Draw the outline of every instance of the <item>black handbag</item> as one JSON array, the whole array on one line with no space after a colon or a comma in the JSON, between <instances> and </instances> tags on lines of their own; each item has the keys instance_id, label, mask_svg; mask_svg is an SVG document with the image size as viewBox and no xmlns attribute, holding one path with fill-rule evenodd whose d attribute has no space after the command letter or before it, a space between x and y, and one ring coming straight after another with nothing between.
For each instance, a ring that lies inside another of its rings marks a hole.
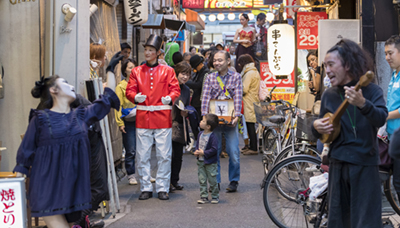
<instances>
[{"instance_id":1,"label":"black handbag","mask_svg":"<svg viewBox=\"0 0 400 228\"><path fill-rule=\"evenodd\" d=\"M177 121L173 121L172 124L172 141L175 142L182 144L186 144L184 133L184 128L183 123L178 123Z\"/></svg>"},{"instance_id":2,"label":"black handbag","mask_svg":"<svg viewBox=\"0 0 400 228\"><path fill-rule=\"evenodd\" d=\"M380 166L379 164L380 169L389 170L392 168L393 164L393 160L389 155L389 151L388 153L389 146L386 142L379 138L378 139L379 152L380 160Z\"/></svg>"}]
</instances>

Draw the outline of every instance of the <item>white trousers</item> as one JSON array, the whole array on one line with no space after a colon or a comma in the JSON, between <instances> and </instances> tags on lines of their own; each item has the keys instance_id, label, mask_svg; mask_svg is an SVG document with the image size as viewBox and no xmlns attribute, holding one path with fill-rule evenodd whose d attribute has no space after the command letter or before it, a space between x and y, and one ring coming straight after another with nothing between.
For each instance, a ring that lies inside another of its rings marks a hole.
<instances>
[{"instance_id":1,"label":"white trousers","mask_svg":"<svg viewBox=\"0 0 400 228\"><path fill-rule=\"evenodd\" d=\"M153 187L150 180L151 174L150 162L152 146L155 140L156 150L156 154L158 167L156 179L156 192L169 192L171 169L172 143L172 128L158 129L150 129L136 128L136 147L137 169L140 179L140 188L141 192L153 192Z\"/></svg>"}]
</instances>

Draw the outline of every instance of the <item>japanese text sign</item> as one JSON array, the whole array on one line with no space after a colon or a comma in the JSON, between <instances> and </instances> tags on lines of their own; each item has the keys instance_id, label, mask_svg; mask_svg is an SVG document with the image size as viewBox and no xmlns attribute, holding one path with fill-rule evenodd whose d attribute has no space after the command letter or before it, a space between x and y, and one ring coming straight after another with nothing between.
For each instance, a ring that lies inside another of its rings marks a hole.
<instances>
[{"instance_id":1,"label":"japanese text sign","mask_svg":"<svg viewBox=\"0 0 400 228\"><path fill-rule=\"evenodd\" d=\"M297 15L297 48L300 49L317 49L318 47L318 21L322 19L327 19L327 15L326 12L298 12Z\"/></svg>"},{"instance_id":2,"label":"japanese text sign","mask_svg":"<svg viewBox=\"0 0 400 228\"><path fill-rule=\"evenodd\" d=\"M205 8L203 9L212 8L216 8L214 9L223 8L252 8L253 6L253 1L251 0L183 0L182 3L182 7L185 8Z\"/></svg>"},{"instance_id":3,"label":"japanese text sign","mask_svg":"<svg viewBox=\"0 0 400 228\"><path fill-rule=\"evenodd\" d=\"M25 187L24 178L12 178L10 179L0 179L0 227L15 228L22 228L26 227L26 214Z\"/></svg>"},{"instance_id":4,"label":"japanese text sign","mask_svg":"<svg viewBox=\"0 0 400 228\"><path fill-rule=\"evenodd\" d=\"M271 72L269 67L269 63L265 61L260 61L260 75L261 79L268 89L268 90L271 89L275 86L277 86L273 93L274 95L273 99L278 99L276 100L282 99L290 102L293 100L294 96L294 85L295 87L294 78L294 70L290 75L289 74L287 79L276 79L275 75Z\"/></svg>"},{"instance_id":5,"label":"japanese text sign","mask_svg":"<svg viewBox=\"0 0 400 228\"><path fill-rule=\"evenodd\" d=\"M136 25L141 25L147 22L148 18L148 2L143 0L124 0L124 6L125 10L126 20L129 24Z\"/></svg>"},{"instance_id":6,"label":"japanese text sign","mask_svg":"<svg viewBox=\"0 0 400 228\"><path fill-rule=\"evenodd\" d=\"M282 75L289 75L293 72L295 61L295 34L294 30L292 26L287 24L273 24L268 30L267 38L268 42L268 58L270 61L270 70L273 74L281 76Z\"/></svg>"}]
</instances>

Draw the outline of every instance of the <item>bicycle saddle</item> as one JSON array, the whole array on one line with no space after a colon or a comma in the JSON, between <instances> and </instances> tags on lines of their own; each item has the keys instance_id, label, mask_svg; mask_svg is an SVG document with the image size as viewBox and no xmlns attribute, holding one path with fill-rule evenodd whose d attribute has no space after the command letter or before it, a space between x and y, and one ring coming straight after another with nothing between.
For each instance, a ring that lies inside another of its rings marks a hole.
<instances>
[{"instance_id":1,"label":"bicycle saddle","mask_svg":"<svg viewBox=\"0 0 400 228\"><path fill-rule=\"evenodd\" d=\"M285 122L285 117L280 115L275 115L271 117L270 116L269 120L271 123L280 124Z\"/></svg>"}]
</instances>

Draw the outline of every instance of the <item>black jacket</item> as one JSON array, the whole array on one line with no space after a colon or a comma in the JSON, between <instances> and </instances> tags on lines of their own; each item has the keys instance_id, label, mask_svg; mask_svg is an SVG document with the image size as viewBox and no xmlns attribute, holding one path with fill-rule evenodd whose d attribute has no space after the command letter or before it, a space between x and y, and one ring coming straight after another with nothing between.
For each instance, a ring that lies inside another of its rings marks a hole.
<instances>
[{"instance_id":1,"label":"black jacket","mask_svg":"<svg viewBox=\"0 0 400 228\"><path fill-rule=\"evenodd\" d=\"M185 84L186 85L191 89L193 90L193 94L192 98L191 105L196 108L201 107L201 96L204 78L204 76L210 72L210 71L205 65L200 71L196 73L194 77Z\"/></svg>"},{"instance_id":2,"label":"black jacket","mask_svg":"<svg viewBox=\"0 0 400 228\"><path fill-rule=\"evenodd\" d=\"M342 161L358 165L379 165L379 158L377 136L378 128L385 124L388 113L382 90L378 85L371 83L367 86L362 88L362 93L366 101L365 106L360 110L357 106L354 110L354 105L349 105L340 120L341 128L339 136L331 143L329 157ZM333 113L337 110L345 96L343 86L335 86L325 91L322 96L320 113L319 118L321 118L328 112ZM317 132L312 124L311 126L313 134L318 138L322 135ZM354 134L351 122L355 122L357 138ZM355 86L356 81L352 81L345 86Z\"/></svg>"}]
</instances>

